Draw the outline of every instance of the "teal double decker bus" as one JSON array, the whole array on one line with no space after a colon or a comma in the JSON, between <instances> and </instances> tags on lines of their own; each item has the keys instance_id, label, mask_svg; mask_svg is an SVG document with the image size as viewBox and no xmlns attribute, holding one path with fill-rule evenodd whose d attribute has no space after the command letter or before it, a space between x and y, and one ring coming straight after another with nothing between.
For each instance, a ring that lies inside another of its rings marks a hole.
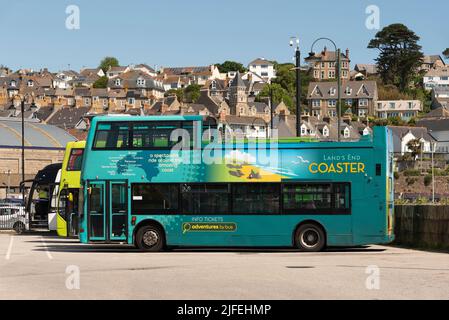
<instances>
[{"instance_id":1,"label":"teal double decker bus","mask_svg":"<svg viewBox=\"0 0 449 320\"><path fill-rule=\"evenodd\" d=\"M237 141L222 143L216 129L210 129L202 116L101 117L93 118L86 143L81 176L79 237L82 243L119 243L133 245L145 251L160 251L170 247L184 246L195 247L294 247L304 251L321 251L327 246L347 246L390 243L393 239L393 196L392 141L391 134L387 127L375 127L372 135L365 136L359 142L301 142L290 140Z\"/></svg>"}]
</instances>

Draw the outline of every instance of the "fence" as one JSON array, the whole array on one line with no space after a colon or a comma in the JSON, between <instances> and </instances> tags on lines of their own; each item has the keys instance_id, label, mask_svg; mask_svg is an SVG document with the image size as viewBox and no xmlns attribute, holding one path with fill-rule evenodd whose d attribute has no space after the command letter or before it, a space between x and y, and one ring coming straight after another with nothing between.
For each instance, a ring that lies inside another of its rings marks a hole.
<instances>
[{"instance_id":1,"label":"fence","mask_svg":"<svg viewBox=\"0 0 449 320\"><path fill-rule=\"evenodd\" d=\"M395 207L395 227L396 243L419 248L432 248L449 249L449 206L417 205L400 205Z\"/></svg>"},{"instance_id":2,"label":"fence","mask_svg":"<svg viewBox=\"0 0 449 320\"><path fill-rule=\"evenodd\" d=\"M25 208L19 205L11 205L0 205L0 230L10 230L14 229L15 231L20 233L28 229L28 222L26 217Z\"/></svg>"}]
</instances>

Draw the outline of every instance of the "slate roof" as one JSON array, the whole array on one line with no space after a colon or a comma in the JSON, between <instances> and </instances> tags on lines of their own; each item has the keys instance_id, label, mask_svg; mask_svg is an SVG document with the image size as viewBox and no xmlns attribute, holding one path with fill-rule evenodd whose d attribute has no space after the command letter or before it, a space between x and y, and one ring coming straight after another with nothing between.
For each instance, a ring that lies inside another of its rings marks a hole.
<instances>
[{"instance_id":1,"label":"slate roof","mask_svg":"<svg viewBox=\"0 0 449 320\"><path fill-rule=\"evenodd\" d=\"M57 126L66 129L70 128L74 128L80 119L89 111L89 107L63 107L54 114L46 123Z\"/></svg>"}]
</instances>

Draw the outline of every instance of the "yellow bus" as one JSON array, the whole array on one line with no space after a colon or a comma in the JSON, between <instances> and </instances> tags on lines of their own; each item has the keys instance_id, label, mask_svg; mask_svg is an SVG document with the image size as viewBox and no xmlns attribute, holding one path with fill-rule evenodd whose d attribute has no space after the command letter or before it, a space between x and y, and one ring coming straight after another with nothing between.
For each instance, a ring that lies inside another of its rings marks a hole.
<instances>
[{"instance_id":1,"label":"yellow bus","mask_svg":"<svg viewBox=\"0 0 449 320\"><path fill-rule=\"evenodd\" d=\"M79 141L75 142L70 142L67 144L61 171L57 209L57 234L61 237L67 237L76 236L78 233L78 203L80 184L80 179L82 160L85 147L85 141Z\"/></svg>"}]
</instances>

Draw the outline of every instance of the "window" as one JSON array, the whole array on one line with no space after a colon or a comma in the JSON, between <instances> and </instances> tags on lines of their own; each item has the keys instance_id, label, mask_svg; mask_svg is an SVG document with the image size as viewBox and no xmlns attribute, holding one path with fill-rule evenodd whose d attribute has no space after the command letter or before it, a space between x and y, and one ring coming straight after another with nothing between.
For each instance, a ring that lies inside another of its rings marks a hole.
<instances>
[{"instance_id":1,"label":"window","mask_svg":"<svg viewBox=\"0 0 449 320\"><path fill-rule=\"evenodd\" d=\"M329 107L336 107L337 103L337 100L333 99L331 100L329 100Z\"/></svg>"},{"instance_id":2,"label":"window","mask_svg":"<svg viewBox=\"0 0 449 320\"><path fill-rule=\"evenodd\" d=\"M351 95L352 93L352 89L349 87L348 86L345 90L345 92L347 95Z\"/></svg>"},{"instance_id":3,"label":"window","mask_svg":"<svg viewBox=\"0 0 449 320\"><path fill-rule=\"evenodd\" d=\"M135 98L128 98L128 104L133 105L135 104Z\"/></svg>"},{"instance_id":4,"label":"window","mask_svg":"<svg viewBox=\"0 0 449 320\"><path fill-rule=\"evenodd\" d=\"M328 74L328 78L335 78L335 71L329 71Z\"/></svg>"},{"instance_id":5,"label":"window","mask_svg":"<svg viewBox=\"0 0 449 320\"><path fill-rule=\"evenodd\" d=\"M389 105L390 109L395 109L395 102L390 102Z\"/></svg>"},{"instance_id":6,"label":"window","mask_svg":"<svg viewBox=\"0 0 449 320\"><path fill-rule=\"evenodd\" d=\"M333 184L327 183L323 184L311 183L297 183L295 184L287 184L283 186L283 204L284 212L297 213L346 213L350 214L350 187L349 183L337 183Z\"/></svg>"},{"instance_id":7,"label":"window","mask_svg":"<svg viewBox=\"0 0 449 320\"><path fill-rule=\"evenodd\" d=\"M138 79L137 80L137 85L140 86L145 86L145 79L141 78L140 78Z\"/></svg>"},{"instance_id":8,"label":"window","mask_svg":"<svg viewBox=\"0 0 449 320\"><path fill-rule=\"evenodd\" d=\"M279 214L280 196L279 190L280 184L253 183L255 184L237 184L233 185L233 201L232 205L233 213L238 214Z\"/></svg>"},{"instance_id":9,"label":"window","mask_svg":"<svg viewBox=\"0 0 449 320\"><path fill-rule=\"evenodd\" d=\"M368 106L368 99L360 99L359 102L359 106L364 107Z\"/></svg>"},{"instance_id":10,"label":"window","mask_svg":"<svg viewBox=\"0 0 449 320\"><path fill-rule=\"evenodd\" d=\"M181 187L183 212L187 214L229 214L230 212L229 204L230 194L230 188L228 184L182 184Z\"/></svg>"},{"instance_id":11,"label":"window","mask_svg":"<svg viewBox=\"0 0 449 320\"><path fill-rule=\"evenodd\" d=\"M16 87L16 80L15 82L14 80L10 82L10 86L12 87Z\"/></svg>"},{"instance_id":12,"label":"window","mask_svg":"<svg viewBox=\"0 0 449 320\"><path fill-rule=\"evenodd\" d=\"M349 138L350 136L350 129L347 127L346 127L343 132L344 136L344 138Z\"/></svg>"},{"instance_id":13,"label":"window","mask_svg":"<svg viewBox=\"0 0 449 320\"><path fill-rule=\"evenodd\" d=\"M132 184L132 214L162 213L173 212L179 209L179 185L175 184Z\"/></svg>"},{"instance_id":14,"label":"window","mask_svg":"<svg viewBox=\"0 0 449 320\"><path fill-rule=\"evenodd\" d=\"M169 149L179 142L188 140L186 134L179 138L175 141L169 140L174 129L183 129L187 131L190 137L190 147L193 147L194 134L192 121L179 122L173 121L163 121L155 123L146 122L122 123L124 122L98 123L93 149Z\"/></svg>"},{"instance_id":15,"label":"window","mask_svg":"<svg viewBox=\"0 0 449 320\"><path fill-rule=\"evenodd\" d=\"M408 107L409 109L413 109L413 102L408 102Z\"/></svg>"},{"instance_id":16,"label":"window","mask_svg":"<svg viewBox=\"0 0 449 320\"><path fill-rule=\"evenodd\" d=\"M315 107L320 107L321 103L321 101L319 100L312 100L312 106Z\"/></svg>"},{"instance_id":17,"label":"window","mask_svg":"<svg viewBox=\"0 0 449 320\"><path fill-rule=\"evenodd\" d=\"M115 81L115 85L118 86L122 85L121 84L121 79L116 79Z\"/></svg>"},{"instance_id":18,"label":"window","mask_svg":"<svg viewBox=\"0 0 449 320\"><path fill-rule=\"evenodd\" d=\"M29 87L33 87L34 85L34 84L33 80L28 80L27 85Z\"/></svg>"},{"instance_id":19,"label":"window","mask_svg":"<svg viewBox=\"0 0 449 320\"><path fill-rule=\"evenodd\" d=\"M72 149L70 155L67 166L67 171L80 171L81 169L83 154L83 149Z\"/></svg>"},{"instance_id":20,"label":"window","mask_svg":"<svg viewBox=\"0 0 449 320\"><path fill-rule=\"evenodd\" d=\"M325 137L329 137L329 129L325 126L323 129L323 136Z\"/></svg>"},{"instance_id":21,"label":"window","mask_svg":"<svg viewBox=\"0 0 449 320\"><path fill-rule=\"evenodd\" d=\"M333 87L329 90L329 94L332 96L334 96L335 95L337 90L335 90L337 89Z\"/></svg>"},{"instance_id":22,"label":"window","mask_svg":"<svg viewBox=\"0 0 449 320\"><path fill-rule=\"evenodd\" d=\"M264 77L268 77L268 72L261 72L261 76Z\"/></svg>"},{"instance_id":23,"label":"window","mask_svg":"<svg viewBox=\"0 0 449 320\"><path fill-rule=\"evenodd\" d=\"M129 145L129 141L130 129L129 124L125 123L116 122L114 123L98 123L97 130L94 141L94 149L112 149L127 148Z\"/></svg>"},{"instance_id":24,"label":"window","mask_svg":"<svg viewBox=\"0 0 449 320\"><path fill-rule=\"evenodd\" d=\"M353 100L351 99L347 99L346 102L347 107L348 106L352 106L353 102Z\"/></svg>"}]
</instances>

